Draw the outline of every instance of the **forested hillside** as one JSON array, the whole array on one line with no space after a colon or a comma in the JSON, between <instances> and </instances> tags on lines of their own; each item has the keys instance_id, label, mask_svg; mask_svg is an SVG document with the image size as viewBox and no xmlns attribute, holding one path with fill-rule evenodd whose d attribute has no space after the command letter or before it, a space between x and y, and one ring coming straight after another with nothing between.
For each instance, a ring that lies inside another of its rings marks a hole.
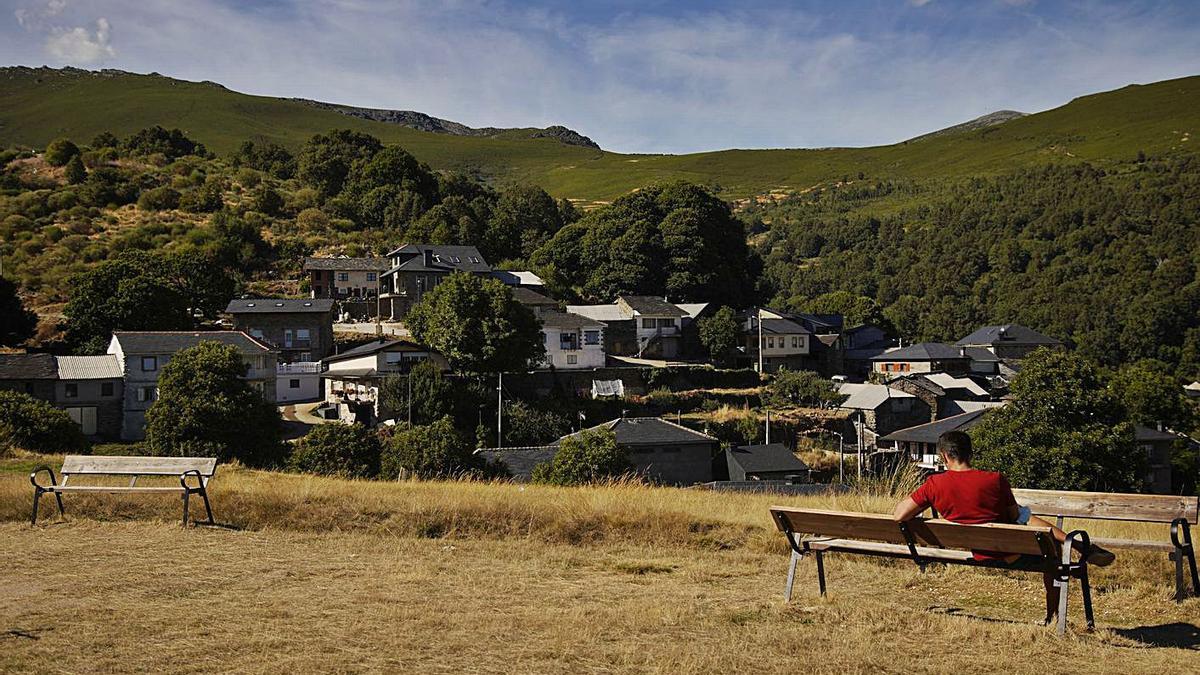
<instances>
[{"instance_id":1,"label":"forested hillside","mask_svg":"<svg viewBox=\"0 0 1200 675\"><path fill-rule=\"evenodd\" d=\"M944 182L863 181L795 197L755 214L772 222L759 247L767 262L763 289L780 304L796 308L842 307L865 318L884 319L909 340L955 340L982 324L1017 322L1073 342L1087 355L1108 366L1150 357L1167 362L1189 377L1200 375L1200 162L1191 154L1175 154L1102 169L1090 165L1034 167L1003 176Z\"/></svg>"}]
</instances>

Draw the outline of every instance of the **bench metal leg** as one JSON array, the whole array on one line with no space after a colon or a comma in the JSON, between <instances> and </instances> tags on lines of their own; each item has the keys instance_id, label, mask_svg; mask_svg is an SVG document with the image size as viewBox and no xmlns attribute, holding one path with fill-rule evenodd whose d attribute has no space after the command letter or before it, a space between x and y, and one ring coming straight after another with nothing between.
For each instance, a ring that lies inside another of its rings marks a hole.
<instances>
[{"instance_id":1,"label":"bench metal leg","mask_svg":"<svg viewBox=\"0 0 1200 675\"><path fill-rule=\"evenodd\" d=\"M38 488L35 489L32 508L31 521L31 526L36 525L36 521L39 508L40 498L45 492L50 492L54 495L60 516L60 518L65 515L61 494L51 491Z\"/></svg>"},{"instance_id":2,"label":"bench metal leg","mask_svg":"<svg viewBox=\"0 0 1200 675\"><path fill-rule=\"evenodd\" d=\"M1095 626L1092 603L1090 585L1088 574L1088 568L1086 564L1083 564L1080 571L1080 577L1082 597L1086 622L1088 631L1094 630Z\"/></svg>"},{"instance_id":3,"label":"bench metal leg","mask_svg":"<svg viewBox=\"0 0 1200 675\"><path fill-rule=\"evenodd\" d=\"M792 594L796 569L801 556L796 552L792 550L791 554L787 577L785 592L784 596L785 602L790 602Z\"/></svg>"},{"instance_id":4,"label":"bench metal leg","mask_svg":"<svg viewBox=\"0 0 1200 675\"><path fill-rule=\"evenodd\" d=\"M1061 635L1065 634L1066 629L1068 605L1069 577L1060 577L1055 580L1054 585L1058 588L1059 596L1059 602L1057 622L1057 633Z\"/></svg>"},{"instance_id":5,"label":"bench metal leg","mask_svg":"<svg viewBox=\"0 0 1200 675\"><path fill-rule=\"evenodd\" d=\"M206 489L203 489L199 492L203 499L207 517L207 525L214 525L215 521Z\"/></svg>"},{"instance_id":6,"label":"bench metal leg","mask_svg":"<svg viewBox=\"0 0 1200 675\"><path fill-rule=\"evenodd\" d=\"M1182 602L1186 597L1186 590L1184 584L1184 575L1183 562L1184 556L1182 550L1177 548L1175 551L1171 552L1170 557L1175 562L1175 594L1174 598L1176 602Z\"/></svg>"},{"instance_id":7,"label":"bench metal leg","mask_svg":"<svg viewBox=\"0 0 1200 675\"><path fill-rule=\"evenodd\" d=\"M818 577L819 591L821 596L826 596L826 581L823 557L823 551L815 551L814 554L816 562Z\"/></svg>"},{"instance_id":8,"label":"bench metal leg","mask_svg":"<svg viewBox=\"0 0 1200 675\"><path fill-rule=\"evenodd\" d=\"M189 499L190 493L188 490L184 490L182 497L183 511L182 522L182 526L186 527L188 523L189 509Z\"/></svg>"}]
</instances>

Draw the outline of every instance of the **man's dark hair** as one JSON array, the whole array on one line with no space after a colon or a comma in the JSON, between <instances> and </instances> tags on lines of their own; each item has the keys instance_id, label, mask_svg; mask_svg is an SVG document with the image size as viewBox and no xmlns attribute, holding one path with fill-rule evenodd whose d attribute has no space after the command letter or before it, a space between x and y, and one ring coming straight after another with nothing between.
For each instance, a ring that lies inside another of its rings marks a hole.
<instances>
[{"instance_id":1,"label":"man's dark hair","mask_svg":"<svg viewBox=\"0 0 1200 675\"><path fill-rule=\"evenodd\" d=\"M973 451L970 437L964 432L955 430L944 433L938 439L937 448L938 452L944 454L947 459L969 464L972 457Z\"/></svg>"}]
</instances>

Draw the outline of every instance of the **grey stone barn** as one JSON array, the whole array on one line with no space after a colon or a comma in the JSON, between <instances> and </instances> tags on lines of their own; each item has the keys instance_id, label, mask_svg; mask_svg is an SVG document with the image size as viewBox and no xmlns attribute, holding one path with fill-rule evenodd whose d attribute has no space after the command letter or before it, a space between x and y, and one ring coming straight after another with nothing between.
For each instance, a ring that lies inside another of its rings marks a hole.
<instances>
[{"instance_id":1,"label":"grey stone barn","mask_svg":"<svg viewBox=\"0 0 1200 675\"><path fill-rule=\"evenodd\" d=\"M718 454L719 441L711 436L659 418L643 417L614 419L591 429L609 429L614 433L618 445L627 451L634 470L657 483L671 485L691 485L714 480L713 463ZM490 462L502 463L515 480L529 481L534 467L552 459L562 441L577 434L568 434L549 446L480 449L475 453Z\"/></svg>"}]
</instances>

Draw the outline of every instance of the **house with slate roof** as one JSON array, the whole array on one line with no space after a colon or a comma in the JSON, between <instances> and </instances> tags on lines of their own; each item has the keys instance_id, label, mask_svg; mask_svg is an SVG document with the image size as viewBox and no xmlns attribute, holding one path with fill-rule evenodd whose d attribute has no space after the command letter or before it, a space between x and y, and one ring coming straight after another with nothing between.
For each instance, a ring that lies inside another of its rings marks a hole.
<instances>
[{"instance_id":1,"label":"house with slate roof","mask_svg":"<svg viewBox=\"0 0 1200 675\"><path fill-rule=\"evenodd\" d=\"M661 298L653 296L619 296L616 302L606 305L568 305L566 311L605 323L606 350L609 354L645 358L671 359L680 357L683 351L682 327L685 319L690 317L689 312Z\"/></svg>"},{"instance_id":2,"label":"house with slate roof","mask_svg":"<svg viewBox=\"0 0 1200 675\"><path fill-rule=\"evenodd\" d=\"M233 317L234 328L268 344L279 352L279 360L283 363L319 361L333 351L334 300L330 299L290 299L242 298L231 300L225 312Z\"/></svg>"},{"instance_id":3,"label":"house with slate roof","mask_svg":"<svg viewBox=\"0 0 1200 675\"><path fill-rule=\"evenodd\" d=\"M810 367L809 358L814 349L815 334L808 325L785 314L768 310L761 310L746 315L742 322L743 362L748 366L758 370L760 350L763 372L776 372L783 366L795 370Z\"/></svg>"},{"instance_id":4,"label":"house with slate roof","mask_svg":"<svg viewBox=\"0 0 1200 675\"><path fill-rule=\"evenodd\" d=\"M879 439L880 446L887 445L917 464L920 468L932 471L944 470L937 455L936 445L940 436L950 431L966 431L980 423L987 410L981 409L944 418L939 420L894 431Z\"/></svg>"},{"instance_id":5,"label":"house with slate roof","mask_svg":"<svg viewBox=\"0 0 1200 675\"><path fill-rule=\"evenodd\" d=\"M544 311L539 314L544 342L545 352L544 366L557 369L587 369L602 368L607 364L603 338L605 326L602 322L569 312L553 311Z\"/></svg>"},{"instance_id":6,"label":"house with slate roof","mask_svg":"<svg viewBox=\"0 0 1200 675\"><path fill-rule=\"evenodd\" d=\"M382 257L354 258L350 257L307 257L303 264L303 271L307 274L312 298L342 300L360 299L364 300L376 298L380 291L380 276L391 267L390 259Z\"/></svg>"},{"instance_id":7,"label":"house with slate roof","mask_svg":"<svg viewBox=\"0 0 1200 675\"><path fill-rule=\"evenodd\" d=\"M92 356L56 356L38 353L34 354L0 354L0 390L11 390L28 394L64 410L80 427L85 436L103 439L117 438L121 431L123 383L122 374L116 358L110 355Z\"/></svg>"},{"instance_id":8,"label":"house with slate roof","mask_svg":"<svg viewBox=\"0 0 1200 675\"><path fill-rule=\"evenodd\" d=\"M984 326L955 343L961 347L972 347L985 349L1001 359L1021 359L1040 347L1055 348L1062 348L1062 342L1024 326L1016 324Z\"/></svg>"},{"instance_id":9,"label":"house with slate roof","mask_svg":"<svg viewBox=\"0 0 1200 675\"><path fill-rule=\"evenodd\" d=\"M57 378L57 367L54 357L49 354L38 353L0 354L0 390L17 391L47 402L53 402L55 395L55 382Z\"/></svg>"},{"instance_id":10,"label":"house with slate roof","mask_svg":"<svg viewBox=\"0 0 1200 675\"><path fill-rule=\"evenodd\" d=\"M107 352L117 358L124 379L121 438L125 440L141 440L145 433L145 414L158 396L158 378L162 369L177 352L208 341L213 341L233 346L240 352L248 367L245 378L251 386L262 394L265 400L272 403L276 402L277 354L270 346L241 331L130 331L113 333Z\"/></svg>"},{"instance_id":11,"label":"house with slate roof","mask_svg":"<svg viewBox=\"0 0 1200 675\"><path fill-rule=\"evenodd\" d=\"M615 435L617 444L628 452L634 471L662 484L689 485L713 481L713 461L718 455L719 441L711 436L659 418L617 418L591 429L610 429ZM516 481L529 481L535 466L552 460L562 441L581 432L563 437L548 446L479 449L475 453L490 463L502 465Z\"/></svg>"},{"instance_id":12,"label":"house with slate roof","mask_svg":"<svg viewBox=\"0 0 1200 675\"><path fill-rule=\"evenodd\" d=\"M476 247L426 244L405 244L387 253L392 266L381 275L381 289L382 313L394 319L400 319L418 302L451 273L460 272L491 276L492 268L484 259Z\"/></svg>"},{"instance_id":13,"label":"house with slate roof","mask_svg":"<svg viewBox=\"0 0 1200 675\"><path fill-rule=\"evenodd\" d=\"M914 344L909 346L886 351L870 359L872 363L872 372L888 375L904 375L912 373L922 373L945 372L956 375L964 374L970 371L971 358L963 348L942 343L927 342Z\"/></svg>"},{"instance_id":14,"label":"house with slate roof","mask_svg":"<svg viewBox=\"0 0 1200 675\"><path fill-rule=\"evenodd\" d=\"M321 377L324 382L325 404L336 411L340 420L371 425L380 420L392 418L398 411L387 409L381 404L380 390L387 376L406 375L418 363L429 361L443 371L448 370L448 364L441 355L417 344L399 339L381 338L323 359Z\"/></svg>"}]
</instances>

